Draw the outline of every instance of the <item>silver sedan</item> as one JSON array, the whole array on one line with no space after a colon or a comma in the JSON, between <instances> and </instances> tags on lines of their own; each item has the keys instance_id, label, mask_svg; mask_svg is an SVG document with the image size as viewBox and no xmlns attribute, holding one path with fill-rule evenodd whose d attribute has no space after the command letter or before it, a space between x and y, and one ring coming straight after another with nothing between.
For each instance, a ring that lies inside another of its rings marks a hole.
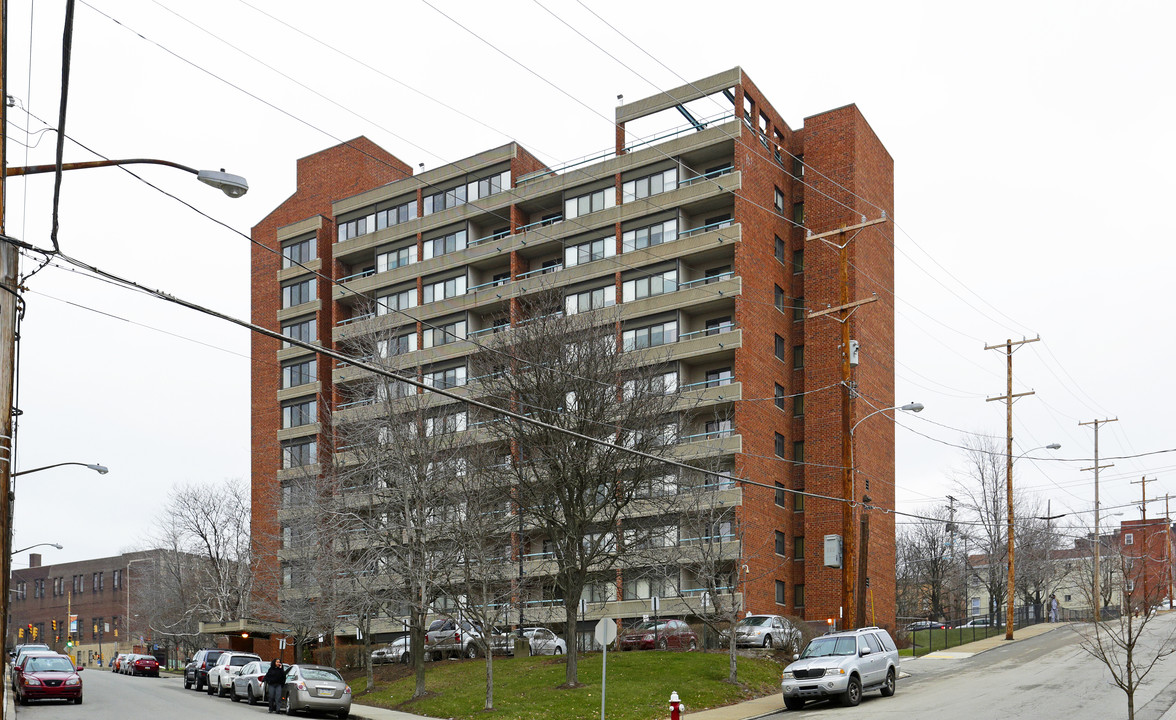
<instances>
[{"instance_id":1,"label":"silver sedan","mask_svg":"<svg viewBox=\"0 0 1176 720\"><path fill-rule=\"evenodd\" d=\"M566 642L547 628L537 627L524 628L524 635L530 640L531 655L561 655L567 652Z\"/></svg>"},{"instance_id":2,"label":"silver sedan","mask_svg":"<svg viewBox=\"0 0 1176 720\"><path fill-rule=\"evenodd\" d=\"M295 664L291 666L284 689L281 710L290 716L298 710L328 712L334 713L342 720L348 717L352 701L352 690L336 669L327 666Z\"/></svg>"},{"instance_id":3,"label":"silver sedan","mask_svg":"<svg viewBox=\"0 0 1176 720\"><path fill-rule=\"evenodd\" d=\"M264 677L272 664L267 661L253 661L240 668L234 675L230 692L230 696L234 703L246 698L251 706L266 701Z\"/></svg>"}]
</instances>

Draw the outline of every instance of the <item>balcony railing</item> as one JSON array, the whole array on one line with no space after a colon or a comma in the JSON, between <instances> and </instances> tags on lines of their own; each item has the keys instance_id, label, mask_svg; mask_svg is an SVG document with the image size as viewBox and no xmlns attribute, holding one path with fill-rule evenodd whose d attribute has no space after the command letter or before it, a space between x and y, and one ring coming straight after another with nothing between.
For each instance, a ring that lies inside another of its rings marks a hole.
<instances>
[{"instance_id":1,"label":"balcony railing","mask_svg":"<svg viewBox=\"0 0 1176 720\"><path fill-rule=\"evenodd\" d=\"M723 220L678 232L677 239L685 238L713 230L728 227L733 224L733 220Z\"/></svg>"},{"instance_id":2,"label":"balcony railing","mask_svg":"<svg viewBox=\"0 0 1176 720\"><path fill-rule=\"evenodd\" d=\"M697 182L733 173L734 169L733 166L728 166L704 174L685 179L679 182L678 187L686 187Z\"/></svg>"},{"instance_id":3,"label":"balcony railing","mask_svg":"<svg viewBox=\"0 0 1176 720\"><path fill-rule=\"evenodd\" d=\"M521 226L517 228L517 233L523 233L535 228L550 225L563 220L563 216L561 212L559 215L537 221Z\"/></svg>"},{"instance_id":4,"label":"balcony railing","mask_svg":"<svg viewBox=\"0 0 1176 720\"><path fill-rule=\"evenodd\" d=\"M708 336L725 334L737 328L738 324L734 322L729 322L701 330L693 331L679 335L679 341L681 341L698 336Z\"/></svg>"},{"instance_id":5,"label":"balcony railing","mask_svg":"<svg viewBox=\"0 0 1176 720\"><path fill-rule=\"evenodd\" d=\"M710 284L734 276L734 271L729 271L724 273L719 274L681 283L677 286L679 290L686 289L698 285Z\"/></svg>"},{"instance_id":6,"label":"balcony railing","mask_svg":"<svg viewBox=\"0 0 1176 720\"><path fill-rule=\"evenodd\" d=\"M698 124L702 126L700 129L693 124L689 124L677 127L665 133L639 141L625 148L626 152L630 152L638 148L665 140L673 138L686 133L704 129L710 125L727 121L735 117L734 112L725 112L717 115L701 119Z\"/></svg>"},{"instance_id":7,"label":"balcony railing","mask_svg":"<svg viewBox=\"0 0 1176 720\"><path fill-rule=\"evenodd\" d=\"M375 275L376 271L373 267L342 278L337 282L345 283L354 280Z\"/></svg>"},{"instance_id":8,"label":"balcony railing","mask_svg":"<svg viewBox=\"0 0 1176 720\"><path fill-rule=\"evenodd\" d=\"M521 280L529 277L558 271L563 269L564 265L561 261L559 264L539 268L518 274L516 279Z\"/></svg>"}]
</instances>

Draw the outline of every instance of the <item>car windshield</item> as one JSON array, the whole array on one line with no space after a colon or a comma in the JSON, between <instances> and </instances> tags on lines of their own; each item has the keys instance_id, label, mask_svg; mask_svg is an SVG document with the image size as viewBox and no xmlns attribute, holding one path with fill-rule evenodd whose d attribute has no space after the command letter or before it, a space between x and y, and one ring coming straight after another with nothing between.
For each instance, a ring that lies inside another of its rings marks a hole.
<instances>
[{"instance_id":1,"label":"car windshield","mask_svg":"<svg viewBox=\"0 0 1176 720\"><path fill-rule=\"evenodd\" d=\"M74 672L75 668L69 659L64 657L46 657L38 658L34 657L29 659L26 670L33 672Z\"/></svg>"},{"instance_id":2,"label":"car windshield","mask_svg":"<svg viewBox=\"0 0 1176 720\"><path fill-rule=\"evenodd\" d=\"M229 665L234 666L242 666L251 662L255 662L257 658L246 656L234 656L229 659Z\"/></svg>"},{"instance_id":3,"label":"car windshield","mask_svg":"<svg viewBox=\"0 0 1176 720\"><path fill-rule=\"evenodd\" d=\"M332 670L312 668L306 668L301 671L302 678L308 680L331 681L342 682L343 680L340 674Z\"/></svg>"},{"instance_id":4,"label":"car windshield","mask_svg":"<svg viewBox=\"0 0 1176 720\"><path fill-rule=\"evenodd\" d=\"M650 621L641 623L634 627L634 630L640 631L641 630L653 630L658 629L663 630L667 628L667 624L663 622L657 622Z\"/></svg>"},{"instance_id":5,"label":"car windshield","mask_svg":"<svg viewBox=\"0 0 1176 720\"><path fill-rule=\"evenodd\" d=\"M832 656L848 656L856 654L856 640L852 637L842 636L844 637L831 637L814 639L802 653L801 658Z\"/></svg>"},{"instance_id":6,"label":"car windshield","mask_svg":"<svg viewBox=\"0 0 1176 720\"><path fill-rule=\"evenodd\" d=\"M760 626L765 626L770 624L771 620L770 616L754 616L750 617L747 617L740 620L737 626L739 627Z\"/></svg>"}]
</instances>

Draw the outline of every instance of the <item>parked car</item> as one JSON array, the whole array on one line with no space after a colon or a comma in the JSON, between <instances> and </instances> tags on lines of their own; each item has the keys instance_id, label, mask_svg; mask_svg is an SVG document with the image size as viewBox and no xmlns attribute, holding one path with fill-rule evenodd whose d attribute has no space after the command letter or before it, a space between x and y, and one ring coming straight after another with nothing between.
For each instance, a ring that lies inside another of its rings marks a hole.
<instances>
[{"instance_id":1,"label":"parked car","mask_svg":"<svg viewBox=\"0 0 1176 720\"><path fill-rule=\"evenodd\" d=\"M977 617L959 626L961 628L986 628L994 626L993 622L987 617Z\"/></svg>"},{"instance_id":2,"label":"parked car","mask_svg":"<svg viewBox=\"0 0 1176 720\"><path fill-rule=\"evenodd\" d=\"M19 668L25 654L32 653L52 653L52 650L46 645L38 643L28 643L16 646L12 655L12 666L14 670ZM14 671L9 681L14 691L16 688L16 673Z\"/></svg>"},{"instance_id":3,"label":"parked car","mask_svg":"<svg viewBox=\"0 0 1176 720\"><path fill-rule=\"evenodd\" d=\"M371 653L371 661L373 665L378 664L396 663L403 662L407 663L409 656L409 647L410 637L406 635L381 648L377 649Z\"/></svg>"},{"instance_id":4,"label":"parked car","mask_svg":"<svg viewBox=\"0 0 1176 720\"><path fill-rule=\"evenodd\" d=\"M142 655L132 653L124 655L122 663L120 665L118 673L126 675L131 675L134 662Z\"/></svg>"},{"instance_id":5,"label":"parked car","mask_svg":"<svg viewBox=\"0 0 1176 720\"><path fill-rule=\"evenodd\" d=\"M29 658L34 657L55 657L59 654L49 650L31 649L26 647L19 652L17 656L18 660L12 667L10 682L13 690L17 691L21 682L21 677L23 669Z\"/></svg>"},{"instance_id":6,"label":"parked car","mask_svg":"<svg viewBox=\"0 0 1176 720\"><path fill-rule=\"evenodd\" d=\"M233 677L230 698L235 702L239 702L243 698L247 699L250 705L254 705L266 700L265 691L265 674L270 669L271 662L258 660L249 663L240 668L239 672Z\"/></svg>"},{"instance_id":7,"label":"parked car","mask_svg":"<svg viewBox=\"0 0 1176 720\"><path fill-rule=\"evenodd\" d=\"M140 654L132 657L127 663L127 674L134 676L137 675L159 677L159 665L158 661L154 656Z\"/></svg>"},{"instance_id":8,"label":"parked car","mask_svg":"<svg viewBox=\"0 0 1176 720\"><path fill-rule=\"evenodd\" d=\"M908 632L912 632L924 630L939 629L946 629L946 625L942 622L930 620L920 620L908 624L905 629Z\"/></svg>"},{"instance_id":9,"label":"parked car","mask_svg":"<svg viewBox=\"0 0 1176 720\"><path fill-rule=\"evenodd\" d=\"M742 618L735 626L735 642L737 647L759 647L767 649L777 647L792 647L798 650L802 634L786 619L778 615L752 615ZM725 632L720 635L722 645L726 646L730 636Z\"/></svg>"},{"instance_id":10,"label":"parked car","mask_svg":"<svg viewBox=\"0 0 1176 720\"><path fill-rule=\"evenodd\" d=\"M207 693L211 695L215 694L219 697L227 697L232 690L233 680L238 671L246 665L252 662L260 662L261 658L257 654L232 651L226 651L219 655L213 665L207 672Z\"/></svg>"},{"instance_id":11,"label":"parked car","mask_svg":"<svg viewBox=\"0 0 1176 720\"><path fill-rule=\"evenodd\" d=\"M22 705L26 705L32 700L60 699L79 704L83 702L83 685L79 674L83 668L74 664L70 657L54 653L26 653L22 662L22 667L16 692L18 702Z\"/></svg>"},{"instance_id":12,"label":"parked car","mask_svg":"<svg viewBox=\"0 0 1176 720\"><path fill-rule=\"evenodd\" d=\"M440 660L451 655L459 655L468 658L476 658L483 650L482 642L483 630L480 624L464 620L458 621L451 618L439 618L431 624L425 636L425 655L431 655L433 660ZM492 626L488 640L493 654L513 654L513 641L504 633Z\"/></svg>"},{"instance_id":13,"label":"parked car","mask_svg":"<svg viewBox=\"0 0 1176 720\"><path fill-rule=\"evenodd\" d=\"M619 646L621 650L652 649L666 650L672 648L694 650L699 646L697 636L684 621L673 619L643 622L625 631L619 638Z\"/></svg>"},{"instance_id":14,"label":"parked car","mask_svg":"<svg viewBox=\"0 0 1176 720\"><path fill-rule=\"evenodd\" d=\"M895 644L887 631L876 626L857 629L824 635L813 639L795 661L784 668L781 685L784 703L789 710L801 710L807 701L837 697L844 706L857 706L863 693L878 689L885 698L895 694L899 660Z\"/></svg>"},{"instance_id":15,"label":"parked car","mask_svg":"<svg viewBox=\"0 0 1176 720\"><path fill-rule=\"evenodd\" d=\"M184 689L203 690L208 681L208 671L220 655L227 651L222 649L200 649L186 665L184 679Z\"/></svg>"},{"instance_id":16,"label":"parked car","mask_svg":"<svg viewBox=\"0 0 1176 720\"><path fill-rule=\"evenodd\" d=\"M352 690L337 670L328 666L295 664L291 666L283 692L280 711L290 715L301 710L309 711L334 712L341 720L348 717L352 700Z\"/></svg>"},{"instance_id":17,"label":"parked car","mask_svg":"<svg viewBox=\"0 0 1176 720\"><path fill-rule=\"evenodd\" d=\"M561 655L567 653L567 646L565 641L547 628L538 627L524 628L524 636L530 640L530 655Z\"/></svg>"},{"instance_id":18,"label":"parked car","mask_svg":"<svg viewBox=\"0 0 1176 720\"><path fill-rule=\"evenodd\" d=\"M119 653L112 659L111 664L112 672L119 673L124 659L128 657L128 654L123 653Z\"/></svg>"}]
</instances>

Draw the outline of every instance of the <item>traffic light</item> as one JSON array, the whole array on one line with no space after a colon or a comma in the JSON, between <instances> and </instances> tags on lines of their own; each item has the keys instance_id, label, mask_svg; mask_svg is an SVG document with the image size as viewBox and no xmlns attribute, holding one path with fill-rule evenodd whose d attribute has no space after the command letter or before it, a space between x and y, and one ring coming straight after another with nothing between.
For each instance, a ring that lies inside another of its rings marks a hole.
<instances>
[{"instance_id":1,"label":"traffic light","mask_svg":"<svg viewBox=\"0 0 1176 720\"><path fill-rule=\"evenodd\" d=\"M72 639L67 639L66 643L66 647L68 648L72 648L73 644L73 643Z\"/></svg>"},{"instance_id":2,"label":"traffic light","mask_svg":"<svg viewBox=\"0 0 1176 720\"><path fill-rule=\"evenodd\" d=\"M23 639L24 637L24 632L25 632L23 627L19 628L18 629L18 639Z\"/></svg>"},{"instance_id":3,"label":"traffic light","mask_svg":"<svg viewBox=\"0 0 1176 720\"><path fill-rule=\"evenodd\" d=\"M56 634L57 628L57 622L54 618L51 622L52 631Z\"/></svg>"},{"instance_id":4,"label":"traffic light","mask_svg":"<svg viewBox=\"0 0 1176 720\"><path fill-rule=\"evenodd\" d=\"M34 641L37 639L38 635L38 628L34 626L30 626L31 628L31 636Z\"/></svg>"}]
</instances>

